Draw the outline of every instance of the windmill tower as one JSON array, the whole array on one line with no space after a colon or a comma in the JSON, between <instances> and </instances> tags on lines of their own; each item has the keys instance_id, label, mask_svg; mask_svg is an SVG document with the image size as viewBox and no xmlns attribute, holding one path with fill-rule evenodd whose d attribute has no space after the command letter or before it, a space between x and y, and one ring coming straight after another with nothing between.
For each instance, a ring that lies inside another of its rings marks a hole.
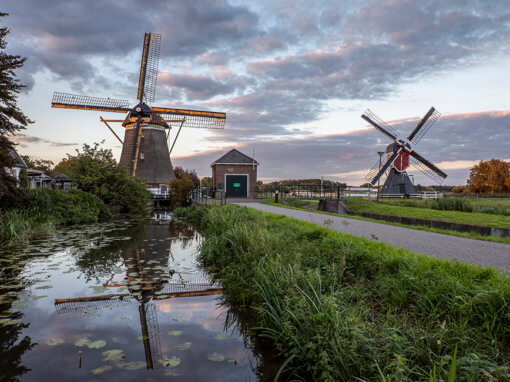
<instances>
[{"instance_id":1,"label":"windmill tower","mask_svg":"<svg viewBox=\"0 0 510 382\"><path fill-rule=\"evenodd\" d=\"M364 178L374 186L383 174L389 169L389 173L381 191L381 195L393 196L396 195L403 196L416 194L416 191L406 171L410 164L430 178L440 184L448 175L442 171L432 163L416 152L411 146L410 142L416 145L423 137L441 115L434 107L431 107L424 117L420 120L415 128L405 141L397 139L399 133L368 109L361 117L392 141L386 148L386 163L381 167L379 161Z\"/></svg>"},{"instance_id":2,"label":"windmill tower","mask_svg":"<svg viewBox=\"0 0 510 382\"><path fill-rule=\"evenodd\" d=\"M225 127L226 113L150 106L155 98L161 38L159 34L151 33L145 33L137 96L138 103L131 109L129 101L94 97L55 92L52 101L52 107L122 113L128 113L124 120L107 120L100 117L100 121L104 123L121 143L122 149L120 164L129 170L131 175L141 177L152 192L166 191L174 175L170 155L181 130L183 126L198 128L221 129ZM125 129L123 142L109 124L109 122L120 122ZM172 125L179 128L171 148L167 146Z\"/></svg>"}]
</instances>

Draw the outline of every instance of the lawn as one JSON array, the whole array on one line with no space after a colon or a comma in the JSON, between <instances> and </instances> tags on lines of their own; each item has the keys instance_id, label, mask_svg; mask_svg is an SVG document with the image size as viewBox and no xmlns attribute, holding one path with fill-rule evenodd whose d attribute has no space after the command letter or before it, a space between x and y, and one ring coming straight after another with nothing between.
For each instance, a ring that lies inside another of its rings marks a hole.
<instances>
[{"instance_id":1,"label":"lawn","mask_svg":"<svg viewBox=\"0 0 510 382\"><path fill-rule=\"evenodd\" d=\"M357 212L375 213L385 215L400 216L459 223L470 224L482 226L506 228L510 228L510 217L508 216L484 213L455 211L446 211L424 208L399 205L395 205L387 202L377 204L375 201L369 201L362 198L348 198L348 206L352 211Z\"/></svg>"},{"instance_id":2,"label":"lawn","mask_svg":"<svg viewBox=\"0 0 510 382\"><path fill-rule=\"evenodd\" d=\"M510 377L510 279L496 270L414 254L402 249L345 234L312 224L281 216L233 205L175 210L175 216L185 219L199 229L204 236L199 259L213 277L221 281L227 303L242 307L258 326L251 329L258 336L270 339L281 354L293 380L350 381L422 381L457 380L461 381L506 380Z\"/></svg>"}]
</instances>

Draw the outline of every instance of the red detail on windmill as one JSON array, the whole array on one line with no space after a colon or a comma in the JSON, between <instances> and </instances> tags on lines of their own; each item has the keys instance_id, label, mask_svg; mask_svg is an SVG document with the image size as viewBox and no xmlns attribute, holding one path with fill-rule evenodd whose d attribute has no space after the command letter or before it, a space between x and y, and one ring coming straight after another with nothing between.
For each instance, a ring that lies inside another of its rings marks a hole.
<instances>
[{"instance_id":1,"label":"red detail on windmill","mask_svg":"<svg viewBox=\"0 0 510 382\"><path fill-rule=\"evenodd\" d=\"M397 157L393 164L397 171L402 172L406 170L406 169L409 165L409 152L405 151L402 151Z\"/></svg>"}]
</instances>

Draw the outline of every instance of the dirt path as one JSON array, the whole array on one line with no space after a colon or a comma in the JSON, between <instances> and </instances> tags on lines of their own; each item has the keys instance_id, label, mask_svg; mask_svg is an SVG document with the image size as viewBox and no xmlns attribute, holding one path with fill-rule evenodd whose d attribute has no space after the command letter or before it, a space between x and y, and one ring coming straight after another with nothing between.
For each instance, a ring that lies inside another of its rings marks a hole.
<instances>
[{"instance_id":1,"label":"dirt path","mask_svg":"<svg viewBox=\"0 0 510 382\"><path fill-rule=\"evenodd\" d=\"M358 236L363 236L371 240L385 242L398 247L403 247L413 252L426 254L438 258L455 258L460 261L503 269L510 271L510 244L506 244L472 239L406 228L385 224L328 215L311 212L290 209L257 203L243 203L239 202L238 205L245 206L263 211L284 215L331 228L339 232L349 233Z\"/></svg>"}]
</instances>

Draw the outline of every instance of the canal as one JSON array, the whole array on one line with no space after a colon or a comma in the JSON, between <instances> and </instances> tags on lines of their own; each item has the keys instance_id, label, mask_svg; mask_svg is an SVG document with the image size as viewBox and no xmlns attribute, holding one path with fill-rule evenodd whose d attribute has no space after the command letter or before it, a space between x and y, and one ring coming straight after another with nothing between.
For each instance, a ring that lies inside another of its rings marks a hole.
<instances>
[{"instance_id":1,"label":"canal","mask_svg":"<svg viewBox=\"0 0 510 382\"><path fill-rule=\"evenodd\" d=\"M263 345L255 343L247 333L247 326L222 299L221 286L212 281L195 260L202 237L191 228L172 221L144 221L133 222L122 221L59 230L49 237L34 240L29 244L0 248L0 380L44 381L49 380L90 381L95 380L151 381L163 378L186 381L245 381L272 380L279 363Z\"/></svg>"}]
</instances>

